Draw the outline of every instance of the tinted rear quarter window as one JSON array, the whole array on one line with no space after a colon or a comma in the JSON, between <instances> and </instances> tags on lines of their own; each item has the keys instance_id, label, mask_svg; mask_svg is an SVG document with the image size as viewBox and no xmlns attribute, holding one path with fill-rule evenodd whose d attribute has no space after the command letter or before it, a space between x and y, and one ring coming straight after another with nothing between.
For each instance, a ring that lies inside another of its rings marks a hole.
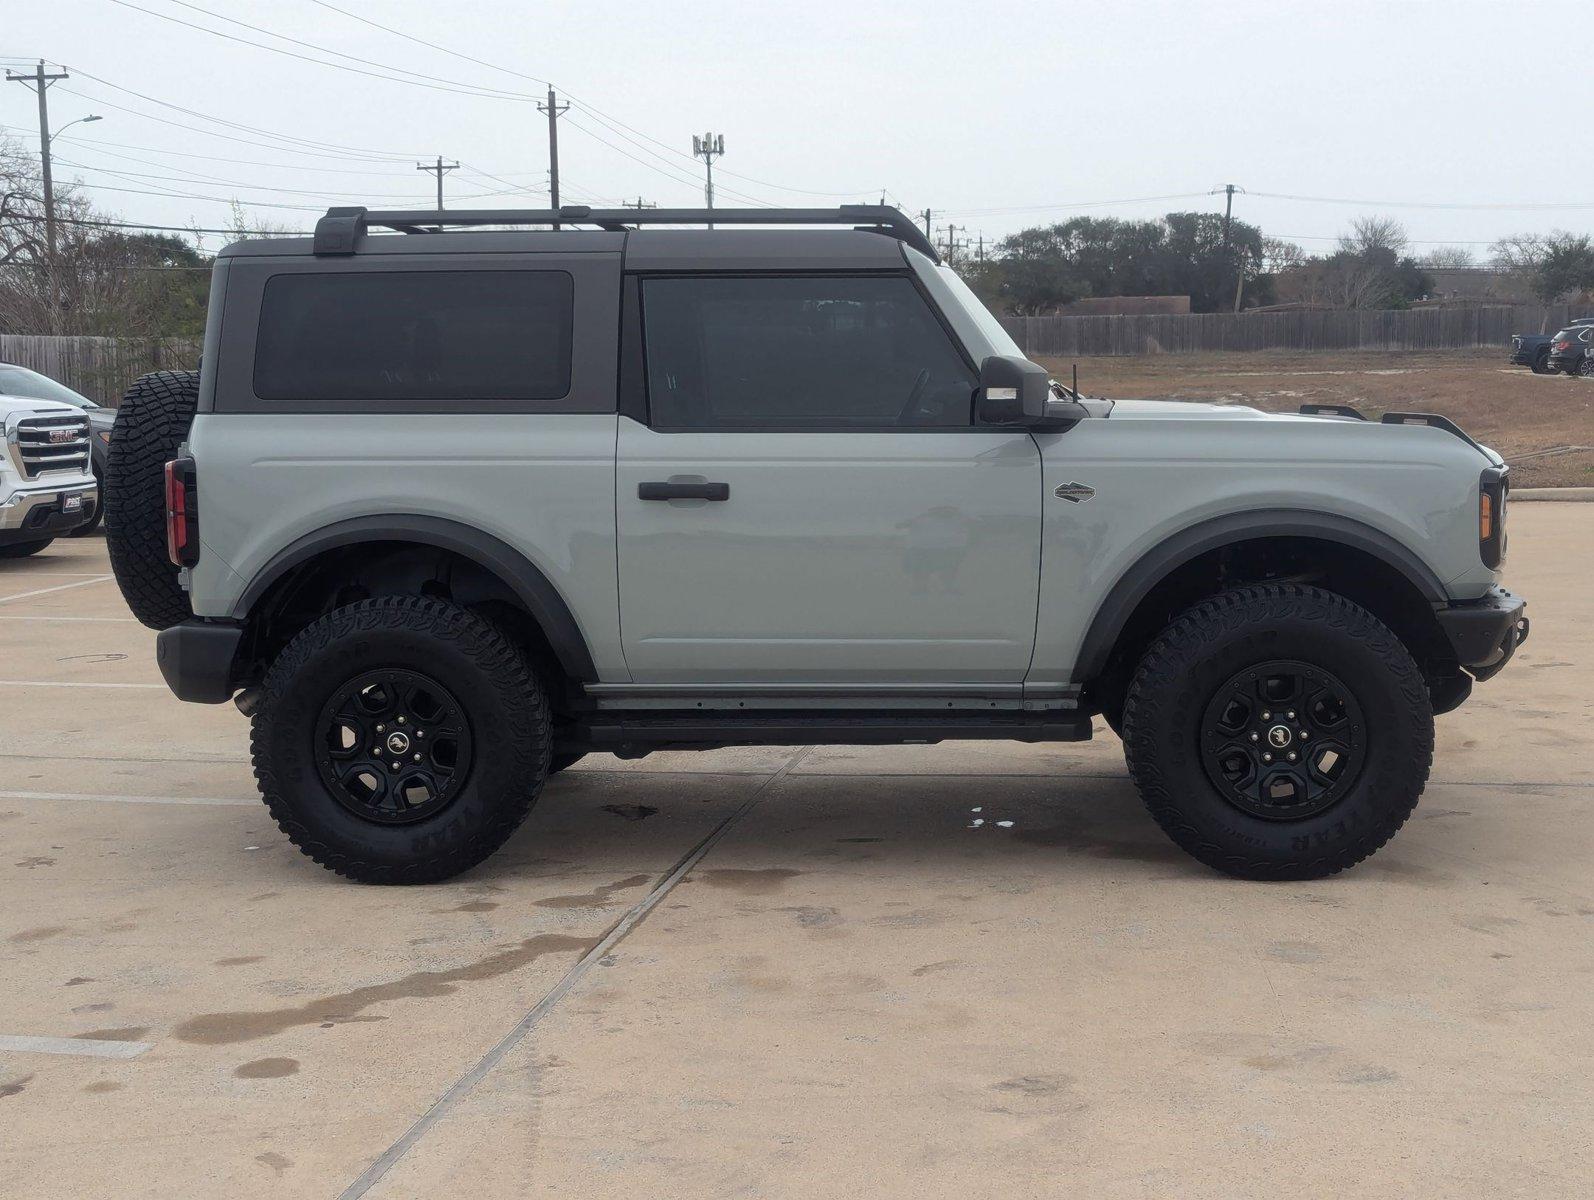
<instances>
[{"instance_id":1,"label":"tinted rear quarter window","mask_svg":"<svg viewBox=\"0 0 1594 1200\"><path fill-rule=\"evenodd\" d=\"M571 380L573 283L566 271L480 271L298 273L275 275L265 284L255 349L254 392L265 401L380 402L384 401L555 400L568 394Z\"/></svg>"}]
</instances>

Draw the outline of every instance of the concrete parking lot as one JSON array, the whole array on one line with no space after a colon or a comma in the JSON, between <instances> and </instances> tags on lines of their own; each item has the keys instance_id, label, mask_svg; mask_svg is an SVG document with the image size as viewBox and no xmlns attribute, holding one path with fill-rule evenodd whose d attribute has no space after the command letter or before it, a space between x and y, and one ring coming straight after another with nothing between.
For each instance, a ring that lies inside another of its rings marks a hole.
<instances>
[{"instance_id":1,"label":"concrete parking lot","mask_svg":"<svg viewBox=\"0 0 1594 1200\"><path fill-rule=\"evenodd\" d=\"M1351 874L1312 884L1240 884L1212 874L1173 850L1141 809L1110 733L1082 746L815 747L589 759L556 781L505 852L453 884L398 890L354 886L318 869L286 843L254 796L244 719L233 708L179 705L158 681L150 633L127 617L97 537L0 567L0 1192L8 1196L848 1196L1576 1196L1594 1189L1589 1131L1594 1125L1594 588L1594 505L1517 505L1507 581L1529 597L1534 634L1510 669L1441 723L1433 780L1413 820L1391 845Z\"/></svg>"}]
</instances>

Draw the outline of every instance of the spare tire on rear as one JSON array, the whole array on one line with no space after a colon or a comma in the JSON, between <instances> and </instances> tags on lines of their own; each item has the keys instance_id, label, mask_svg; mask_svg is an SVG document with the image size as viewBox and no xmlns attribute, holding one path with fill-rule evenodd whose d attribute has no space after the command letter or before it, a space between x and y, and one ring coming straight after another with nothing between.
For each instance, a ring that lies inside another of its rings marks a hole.
<instances>
[{"instance_id":1,"label":"spare tire on rear","mask_svg":"<svg viewBox=\"0 0 1594 1200\"><path fill-rule=\"evenodd\" d=\"M111 565L124 598L137 620L158 631L183 622L193 616L189 600L178 581L179 568L169 560L166 539L164 464L177 456L178 447L185 440L197 406L199 373L187 371L161 371L141 376L126 393L118 409L108 453L102 498Z\"/></svg>"}]
</instances>

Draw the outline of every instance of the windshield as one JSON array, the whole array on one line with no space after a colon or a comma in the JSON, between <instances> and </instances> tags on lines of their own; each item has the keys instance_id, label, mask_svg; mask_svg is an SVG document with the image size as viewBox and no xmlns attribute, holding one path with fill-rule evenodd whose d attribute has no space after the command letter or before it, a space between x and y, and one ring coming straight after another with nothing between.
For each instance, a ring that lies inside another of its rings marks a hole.
<instances>
[{"instance_id":1,"label":"windshield","mask_svg":"<svg viewBox=\"0 0 1594 1200\"><path fill-rule=\"evenodd\" d=\"M43 375L23 367L0 364L0 394L61 402L81 408L99 407L94 402L59 383Z\"/></svg>"}]
</instances>

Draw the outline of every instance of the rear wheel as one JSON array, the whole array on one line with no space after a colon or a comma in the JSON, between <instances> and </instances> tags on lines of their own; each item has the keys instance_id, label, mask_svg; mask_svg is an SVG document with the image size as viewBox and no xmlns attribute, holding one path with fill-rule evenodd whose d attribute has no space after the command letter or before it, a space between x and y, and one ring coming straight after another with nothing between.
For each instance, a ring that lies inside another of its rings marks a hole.
<instances>
[{"instance_id":1,"label":"rear wheel","mask_svg":"<svg viewBox=\"0 0 1594 1200\"><path fill-rule=\"evenodd\" d=\"M1594 358L1586 356L1579 362L1577 373L1579 377L1587 378L1594 377Z\"/></svg>"},{"instance_id":2,"label":"rear wheel","mask_svg":"<svg viewBox=\"0 0 1594 1200\"><path fill-rule=\"evenodd\" d=\"M1308 879L1331 875L1360 861L1381 847L1409 817L1424 787L1432 757L1433 727L1429 695L1421 673L1400 640L1368 611L1333 593L1299 585L1266 585L1235 590L1204 601L1183 614L1152 643L1135 672L1124 708L1124 738L1131 773L1152 815L1175 842L1200 861L1234 876L1257 879Z\"/></svg>"},{"instance_id":3,"label":"rear wheel","mask_svg":"<svg viewBox=\"0 0 1594 1200\"><path fill-rule=\"evenodd\" d=\"M169 559L166 543L164 466L187 436L198 400L199 372L157 372L140 377L129 389L119 407L108 454L102 500L106 512L107 542L111 564L124 598L135 617L152 629L166 629L193 616L187 595L178 582L178 569Z\"/></svg>"},{"instance_id":4,"label":"rear wheel","mask_svg":"<svg viewBox=\"0 0 1594 1200\"><path fill-rule=\"evenodd\" d=\"M1531 370L1535 373L1554 373L1549 362L1549 352L1547 348L1538 353L1531 366Z\"/></svg>"},{"instance_id":5,"label":"rear wheel","mask_svg":"<svg viewBox=\"0 0 1594 1200\"><path fill-rule=\"evenodd\" d=\"M499 628L473 612L439 600L389 596L337 609L314 622L293 639L268 671L253 722L252 750L256 778L269 811L288 838L312 860L345 877L370 883L423 883L447 879L480 863L506 841L534 805L549 767L549 716L544 694L524 657Z\"/></svg>"},{"instance_id":6,"label":"rear wheel","mask_svg":"<svg viewBox=\"0 0 1594 1200\"><path fill-rule=\"evenodd\" d=\"M28 557L41 551L53 542L53 537L41 540L0 545L0 559L12 559Z\"/></svg>"}]
</instances>

